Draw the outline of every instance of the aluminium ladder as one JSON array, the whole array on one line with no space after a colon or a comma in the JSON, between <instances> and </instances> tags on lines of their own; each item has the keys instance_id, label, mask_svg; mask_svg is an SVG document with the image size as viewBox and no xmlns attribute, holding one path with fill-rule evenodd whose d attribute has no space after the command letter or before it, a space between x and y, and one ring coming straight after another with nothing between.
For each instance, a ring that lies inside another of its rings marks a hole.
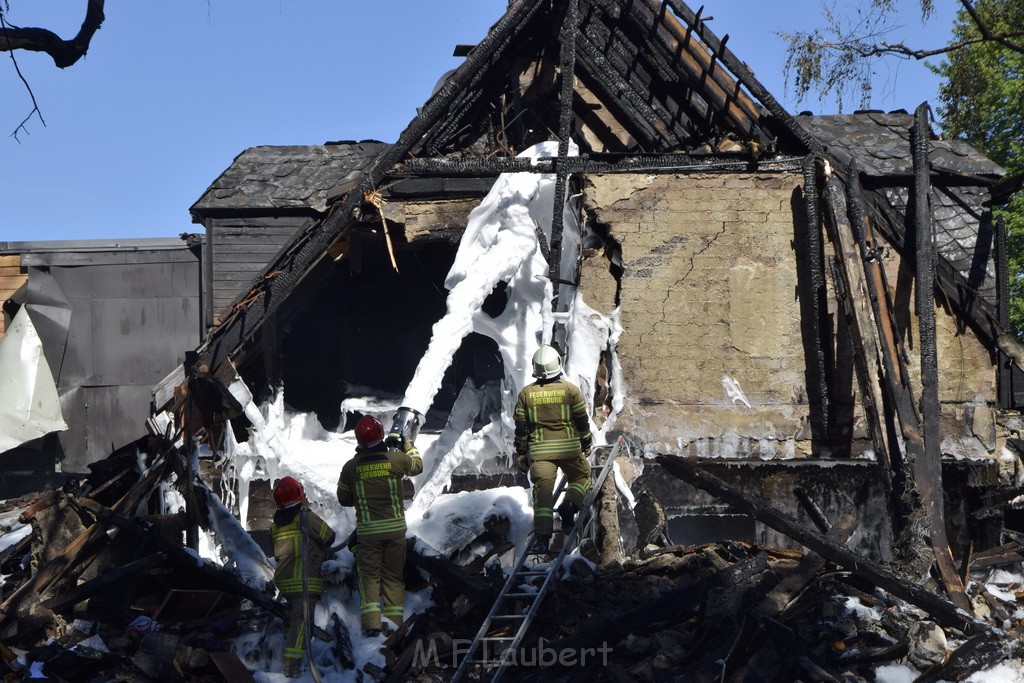
<instances>
[{"instance_id":1,"label":"aluminium ladder","mask_svg":"<svg viewBox=\"0 0 1024 683\"><path fill-rule=\"evenodd\" d=\"M593 506L622 447L628 448L624 438L620 436L591 485L581 505L572 528L565 533L564 541L555 559L544 568L533 564L526 566L527 557L550 556L550 552L538 553L534 548L534 538L532 531L527 540L527 547L516 563L491 609L477 633L452 679L452 683L459 683L473 670L478 670L481 678L485 677L487 670L494 669L490 679L491 683L499 681L518 649L569 551L574 548L576 540L592 520ZM514 636L488 635L497 628L509 628L514 629ZM555 501L564 488L565 482L564 476L554 496ZM539 588L530 584L538 579L542 579ZM526 605L517 605L521 599Z\"/></svg>"}]
</instances>

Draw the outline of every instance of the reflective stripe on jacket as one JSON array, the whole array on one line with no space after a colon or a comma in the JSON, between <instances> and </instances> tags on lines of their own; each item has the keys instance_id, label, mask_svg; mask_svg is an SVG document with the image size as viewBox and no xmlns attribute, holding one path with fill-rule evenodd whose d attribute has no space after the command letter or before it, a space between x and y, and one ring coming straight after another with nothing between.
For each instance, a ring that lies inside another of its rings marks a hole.
<instances>
[{"instance_id":1,"label":"reflective stripe on jacket","mask_svg":"<svg viewBox=\"0 0 1024 683\"><path fill-rule=\"evenodd\" d=\"M584 444L589 445L591 438L589 417L581 391L572 383L558 377L553 380L542 380L524 387L519 395L514 413L516 444L517 453L528 454L532 460L558 460L580 455Z\"/></svg>"},{"instance_id":2,"label":"reflective stripe on jacket","mask_svg":"<svg viewBox=\"0 0 1024 683\"><path fill-rule=\"evenodd\" d=\"M357 455L343 466L337 492L340 505L355 507L356 519L356 532L359 539L380 539L404 537L406 530L403 502L404 496L402 477L419 474L424 469L419 451L409 442L405 452L388 450L384 443L367 449L357 449Z\"/></svg>"},{"instance_id":3,"label":"reflective stripe on jacket","mask_svg":"<svg viewBox=\"0 0 1024 683\"><path fill-rule=\"evenodd\" d=\"M301 594L303 590L302 582L303 562L300 505L276 511L271 529L271 534L276 562L274 581L281 594ZM309 537L308 593L322 593L321 565L327 552L334 540L335 533L325 521L307 508L306 515L307 532Z\"/></svg>"}]
</instances>

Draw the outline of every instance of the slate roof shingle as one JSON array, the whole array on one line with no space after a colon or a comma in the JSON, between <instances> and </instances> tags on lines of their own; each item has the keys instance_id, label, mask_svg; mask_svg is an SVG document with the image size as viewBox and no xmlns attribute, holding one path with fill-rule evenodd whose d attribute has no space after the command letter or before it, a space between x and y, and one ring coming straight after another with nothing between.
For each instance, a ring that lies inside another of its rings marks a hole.
<instances>
[{"instance_id":1,"label":"slate roof shingle","mask_svg":"<svg viewBox=\"0 0 1024 683\"><path fill-rule=\"evenodd\" d=\"M237 156L232 163L210 186L191 208L194 221L198 222L200 214L213 210L280 209L295 208L325 212L327 205L329 190L345 182L356 179L381 151L389 145L376 141L363 141L307 146L258 146L247 149Z\"/></svg>"}]
</instances>

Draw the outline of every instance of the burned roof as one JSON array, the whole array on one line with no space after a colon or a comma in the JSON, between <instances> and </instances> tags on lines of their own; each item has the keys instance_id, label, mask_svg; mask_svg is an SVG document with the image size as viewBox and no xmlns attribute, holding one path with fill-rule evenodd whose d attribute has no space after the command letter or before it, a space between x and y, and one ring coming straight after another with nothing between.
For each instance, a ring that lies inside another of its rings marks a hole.
<instances>
[{"instance_id":1,"label":"burned roof","mask_svg":"<svg viewBox=\"0 0 1024 683\"><path fill-rule=\"evenodd\" d=\"M249 148L237 156L232 163L212 184L191 208L194 221L201 222L201 216L212 211L258 209L309 209L322 213L327 209L329 189L345 182L355 180L387 144L370 140L359 142L343 142L304 146L260 146Z\"/></svg>"},{"instance_id":2,"label":"burned roof","mask_svg":"<svg viewBox=\"0 0 1024 683\"><path fill-rule=\"evenodd\" d=\"M888 112L865 111L847 115L800 115L795 118L796 123L822 144L825 150L845 166L854 158L863 174L876 177L912 175L913 171L911 158L910 131L914 124L914 116L904 111ZM964 142L932 139L929 155L934 172L958 175L997 177L1005 174L1003 169Z\"/></svg>"}]
</instances>

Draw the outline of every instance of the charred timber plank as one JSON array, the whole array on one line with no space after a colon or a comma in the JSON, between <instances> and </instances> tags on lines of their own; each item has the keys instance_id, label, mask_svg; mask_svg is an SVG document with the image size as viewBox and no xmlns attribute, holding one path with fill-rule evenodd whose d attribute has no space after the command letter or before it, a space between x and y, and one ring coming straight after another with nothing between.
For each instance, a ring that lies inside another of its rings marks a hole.
<instances>
[{"instance_id":1,"label":"charred timber plank","mask_svg":"<svg viewBox=\"0 0 1024 683\"><path fill-rule=\"evenodd\" d=\"M870 297L855 238L847 216L845 194L840 185L840 181L834 174L828 173L826 180L825 193L827 217L833 227L832 232L839 269L843 280L846 302L852 312L850 328L854 338L854 350L867 375L867 386L862 387L866 412L879 459L884 465L884 477L883 486L887 499L886 503L891 517L896 505L893 494L891 473L892 469L891 446L888 441L888 432L882 413L884 404L879 374L880 350L870 307Z\"/></svg>"},{"instance_id":2,"label":"charred timber plank","mask_svg":"<svg viewBox=\"0 0 1024 683\"><path fill-rule=\"evenodd\" d=\"M570 173L610 174L615 173L737 173L750 172L752 168L749 158L723 155L709 157L672 153L624 156L602 155L599 159L592 156L571 157L566 160L566 167ZM446 177L455 178L478 177L496 177L502 173L553 173L555 161L544 157L534 163L529 159L512 158L460 159L425 158L408 160L389 172L387 179ZM803 164L802 157L779 157L760 161L755 166L758 173L790 173L800 170Z\"/></svg>"},{"instance_id":3,"label":"charred timber plank","mask_svg":"<svg viewBox=\"0 0 1024 683\"><path fill-rule=\"evenodd\" d=\"M284 605L239 580L224 570L200 559L183 548L167 540L140 523L94 501L82 500L83 506L91 510L102 519L135 536L151 543L165 554L170 561L178 565L180 571L193 570L208 580L216 588L249 600L255 605L263 608L277 616L285 618L286 612Z\"/></svg>"},{"instance_id":4,"label":"charred timber plank","mask_svg":"<svg viewBox=\"0 0 1024 683\"><path fill-rule=\"evenodd\" d=\"M975 553L971 559L970 567L975 568L981 568L995 566L1017 562L1024 561L1024 549L1018 542L1012 542L977 553Z\"/></svg>"},{"instance_id":5,"label":"charred timber plank","mask_svg":"<svg viewBox=\"0 0 1024 683\"><path fill-rule=\"evenodd\" d=\"M714 116L721 116L742 135L755 139L767 147L775 141L759 124L760 116L757 106L739 88L737 83L721 69L709 71L710 57L701 46L694 47L694 41L680 25L676 17L662 15L658 0L647 0L654 7L644 7L645 2L629 3L627 8L609 0L597 0L596 4L620 27L630 25L621 19L624 12L629 12L631 20L638 26L662 27L654 38L634 41L637 50L647 54L652 64L658 67L659 76L669 83L677 82L679 88L690 90L689 101L707 122ZM713 106L700 106L697 101L702 98ZM679 82L681 74L686 82ZM706 79L701 88L701 78Z\"/></svg>"},{"instance_id":6,"label":"charred timber plank","mask_svg":"<svg viewBox=\"0 0 1024 683\"><path fill-rule=\"evenodd\" d=\"M148 568L166 559L164 553L155 553L121 567L109 569L95 578L85 582L69 590L43 601L43 606L54 611L60 611L63 607L71 606L91 597L111 585Z\"/></svg>"},{"instance_id":7,"label":"charred timber plank","mask_svg":"<svg viewBox=\"0 0 1024 683\"><path fill-rule=\"evenodd\" d=\"M591 65L592 70L606 75L607 82L603 79L587 80L592 90L606 101L615 102L621 99L628 103L630 109L639 117L639 121L631 120L631 134L638 138L646 149L653 150L666 147L671 137L664 119L669 117L661 117L653 107L648 105L642 96L638 94L630 82L620 77L615 68L587 39L581 39L578 44L581 60Z\"/></svg>"},{"instance_id":8,"label":"charred timber plank","mask_svg":"<svg viewBox=\"0 0 1024 683\"><path fill-rule=\"evenodd\" d=\"M691 84L680 82L679 73L672 62L672 57L662 44L651 44L650 35L644 32L631 36L624 32L622 22L588 2L588 10L581 21L579 40L587 40L618 69L618 73L638 92L645 102L660 103L658 109L668 116L665 120L676 140L684 140L695 134L709 139L711 131L706 122L712 117L707 103L694 89ZM578 74L588 81L600 81L607 76L603 71L580 69ZM617 98L603 99L601 105L606 108L622 107ZM666 147L676 147L672 140L663 140L662 145ZM628 118L632 113L622 112Z\"/></svg>"},{"instance_id":9,"label":"charred timber plank","mask_svg":"<svg viewBox=\"0 0 1024 683\"><path fill-rule=\"evenodd\" d=\"M0 621L0 629L7 625L21 603L26 597L36 592L42 592L53 587L98 550L100 542L104 539L109 525L98 521L70 542L64 551L24 583L0 605L3 617ZM116 510L133 509L145 496L152 492L154 485L163 477L168 460L164 458L154 463L147 475L139 479L112 507ZM81 499L79 504L86 508L87 499Z\"/></svg>"},{"instance_id":10,"label":"charred timber plank","mask_svg":"<svg viewBox=\"0 0 1024 683\"><path fill-rule=\"evenodd\" d=\"M916 679L914 683L936 683L940 681L961 681L978 671L985 669L1010 655L1012 648L1008 642L988 635L979 634L968 639L950 655L944 664L927 671Z\"/></svg>"},{"instance_id":11,"label":"charred timber plank","mask_svg":"<svg viewBox=\"0 0 1024 683\"><path fill-rule=\"evenodd\" d=\"M895 325L890 296L883 269L878 257L880 246L867 238L871 231L871 222L865 210L859 169L855 160L848 166L847 197L850 223L855 231L880 345L880 355L889 398L895 407L908 462L922 456L924 447L922 428L909 382L908 373L903 362L904 350ZM893 521L898 537L906 528L908 515L899 501L905 500L904 490L891 490ZM890 458L892 468L896 466L891 453Z\"/></svg>"},{"instance_id":12,"label":"charred timber plank","mask_svg":"<svg viewBox=\"0 0 1024 683\"><path fill-rule=\"evenodd\" d=\"M754 611L758 614L764 616L772 616L779 613L803 588L811 580L825 567L827 560L819 554L808 551L800 560L795 570L780 581L778 585L769 592ZM857 525L857 520L855 516L848 514L826 532L825 538L844 547Z\"/></svg>"},{"instance_id":13,"label":"charred timber plank","mask_svg":"<svg viewBox=\"0 0 1024 683\"><path fill-rule=\"evenodd\" d=\"M929 199L930 190L928 149L929 141L928 106L921 103L915 114L915 124L911 134L913 164L915 172L914 207L916 242L916 287L921 369L924 452L911 462L914 479L928 523L929 537L943 585L953 602L962 609L971 611L971 603L966 594L950 549L944 517L944 495L941 464L936 329L934 289L935 285L935 255L932 231L932 216Z\"/></svg>"},{"instance_id":14,"label":"charred timber plank","mask_svg":"<svg viewBox=\"0 0 1024 683\"><path fill-rule=\"evenodd\" d=\"M662 454L655 459L670 473L705 491L816 552L826 559L927 612L939 623L970 635L979 634L997 635L1001 633L944 598L904 579L888 569L851 551L807 527L795 522L787 515L770 505L731 486L682 457Z\"/></svg>"}]
</instances>

